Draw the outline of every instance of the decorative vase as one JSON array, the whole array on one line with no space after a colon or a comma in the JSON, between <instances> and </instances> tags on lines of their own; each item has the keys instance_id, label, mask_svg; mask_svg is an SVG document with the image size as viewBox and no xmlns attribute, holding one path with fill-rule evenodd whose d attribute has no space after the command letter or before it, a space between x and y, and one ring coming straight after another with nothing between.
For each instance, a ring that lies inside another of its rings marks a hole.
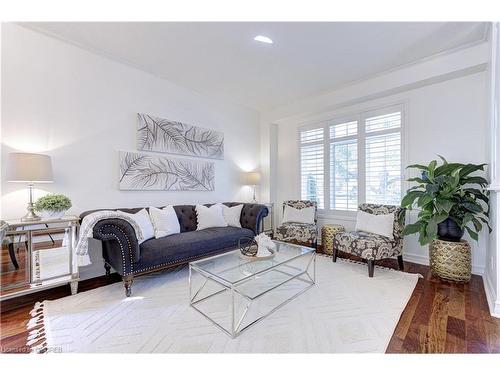
<instances>
[{"instance_id":1,"label":"decorative vase","mask_svg":"<svg viewBox=\"0 0 500 375\"><path fill-rule=\"evenodd\" d=\"M453 219L449 218L438 224L438 237L440 240L456 242L460 241L464 234L464 230L457 225Z\"/></svg>"},{"instance_id":2,"label":"decorative vase","mask_svg":"<svg viewBox=\"0 0 500 375\"><path fill-rule=\"evenodd\" d=\"M53 210L45 210L41 212L42 217L48 219L59 219L63 217L65 215L66 211L67 210L61 210L57 211Z\"/></svg>"}]
</instances>

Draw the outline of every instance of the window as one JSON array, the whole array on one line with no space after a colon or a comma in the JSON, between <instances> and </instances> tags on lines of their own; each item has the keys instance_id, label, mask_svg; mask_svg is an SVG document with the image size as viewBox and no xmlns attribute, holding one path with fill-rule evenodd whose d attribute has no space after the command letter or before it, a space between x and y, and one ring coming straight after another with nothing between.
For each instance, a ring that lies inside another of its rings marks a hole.
<instances>
[{"instance_id":1,"label":"window","mask_svg":"<svg viewBox=\"0 0 500 375\"><path fill-rule=\"evenodd\" d=\"M301 199L316 200L320 209L348 211L355 211L360 203L399 204L401 197L401 152L402 109L398 106L362 113L345 118L341 121L329 120L300 130L300 151Z\"/></svg>"},{"instance_id":2,"label":"window","mask_svg":"<svg viewBox=\"0 0 500 375\"><path fill-rule=\"evenodd\" d=\"M330 141L330 209L341 210L356 210L358 197L358 175L357 173L358 167L357 163L358 157L357 132L358 124L357 120L350 122L330 125L329 129Z\"/></svg>"}]
</instances>

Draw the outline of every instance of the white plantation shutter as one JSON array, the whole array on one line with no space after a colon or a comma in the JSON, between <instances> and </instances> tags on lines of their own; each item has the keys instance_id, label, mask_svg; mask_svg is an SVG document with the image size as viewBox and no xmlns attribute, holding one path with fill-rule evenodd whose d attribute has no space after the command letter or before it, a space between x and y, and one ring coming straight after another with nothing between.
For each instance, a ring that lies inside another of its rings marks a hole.
<instances>
[{"instance_id":1,"label":"white plantation shutter","mask_svg":"<svg viewBox=\"0 0 500 375\"><path fill-rule=\"evenodd\" d=\"M319 209L347 211L355 211L360 203L400 204L402 180L401 166L402 144L401 138L402 118L401 106L394 106L389 108L385 108L350 116L349 121L341 121L329 120L318 125L314 129L300 130L301 182L301 199L317 200Z\"/></svg>"},{"instance_id":2,"label":"white plantation shutter","mask_svg":"<svg viewBox=\"0 0 500 375\"><path fill-rule=\"evenodd\" d=\"M323 144L324 132L323 128L302 131L300 135L301 142L300 155L301 163L300 167L301 175L301 199L315 201L320 209L324 209L324 146Z\"/></svg>"},{"instance_id":3,"label":"white plantation shutter","mask_svg":"<svg viewBox=\"0 0 500 375\"><path fill-rule=\"evenodd\" d=\"M394 112L396 113L391 113L383 115L372 117L366 119L366 126L365 128L367 133L375 131L400 128L401 124L401 112Z\"/></svg>"},{"instance_id":4,"label":"white plantation shutter","mask_svg":"<svg viewBox=\"0 0 500 375\"><path fill-rule=\"evenodd\" d=\"M396 133L373 136L367 136L366 141L366 203L388 204L392 204L396 205L400 203L401 195L401 147L400 132Z\"/></svg>"},{"instance_id":5,"label":"white plantation shutter","mask_svg":"<svg viewBox=\"0 0 500 375\"><path fill-rule=\"evenodd\" d=\"M330 166L329 182L330 186L330 209L337 210L356 210L358 203L358 177L357 173L358 167L358 141L357 137L358 129L358 121L351 121L331 125L329 129L330 141L330 158L329 162Z\"/></svg>"}]
</instances>

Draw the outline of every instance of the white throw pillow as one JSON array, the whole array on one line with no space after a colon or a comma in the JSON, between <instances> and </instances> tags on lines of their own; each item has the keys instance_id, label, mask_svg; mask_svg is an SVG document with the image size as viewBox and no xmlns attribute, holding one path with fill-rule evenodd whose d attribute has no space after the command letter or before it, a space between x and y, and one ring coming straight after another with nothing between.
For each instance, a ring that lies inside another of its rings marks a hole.
<instances>
[{"instance_id":1,"label":"white throw pillow","mask_svg":"<svg viewBox=\"0 0 500 375\"><path fill-rule=\"evenodd\" d=\"M387 214L375 215L359 210L358 209L357 215L355 231L362 231L381 235L389 238L394 239L393 233L394 217L394 213Z\"/></svg>"},{"instance_id":2,"label":"white throw pillow","mask_svg":"<svg viewBox=\"0 0 500 375\"><path fill-rule=\"evenodd\" d=\"M283 222L292 222L310 224L314 224L315 207L308 207L300 209L295 208L287 205L285 205L283 220Z\"/></svg>"},{"instance_id":3,"label":"white throw pillow","mask_svg":"<svg viewBox=\"0 0 500 375\"><path fill-rule=\"evenodd\" d=\"M233 207L229 207L223 204L219 204L222 208L223 216L228 226L237 227L241 228L241 213L243 206L243 204L234 206Z\"/></svg>"},{"instance_id":4,"label":"white throw pillow","mask_svg":"<svg viewBox=\"0 0 500 375\"><path fill-rule=\"evenodd\" d=\"M139 242L140 243L145 241L154 237L154 229L149 215L146 209L143 209L138 212L134 214L121 211L116 211L128 216L137 223L141 230L143 235L143 241Z\"/></svg>"},{"instance_id":5,"label":"white throw pillow","mask_svg":"<svg viewBox=\"0 0 500 375\"><path fill-rule=\"evenodd\" d=\"M201 205L196 205L197 221L197 230L201 230L206 228L217 227L226 227L227 224L224 218L222 209L221 205L216 204L208 207Z\"/></svg>"},{"instance_id":6,"label":"white throw pillow","mask_svg":"<svg viewBox=\"0 0 500 375\"><path fill-rule=\"evenodd\" d=\"M180 225L175 211L173 206L167 206L162 209L159 209L155 207L149 207L149 213L154 229L155 238L159 238L167 236L178 233L180 233Z\"/></svg>"}]
</instances>

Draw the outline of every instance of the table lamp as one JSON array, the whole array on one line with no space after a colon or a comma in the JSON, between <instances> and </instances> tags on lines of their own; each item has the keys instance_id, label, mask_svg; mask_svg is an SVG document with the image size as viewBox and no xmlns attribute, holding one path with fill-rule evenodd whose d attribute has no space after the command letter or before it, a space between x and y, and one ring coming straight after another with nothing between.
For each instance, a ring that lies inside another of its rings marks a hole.
<instances>
[{"instance_id":1,"label":"table lamp","mask_svg":"<svg viewBox=\"0 0 500 375\"><path fill-rule=\"evenodd\" d=\"M256 197L256 187L260 182L260 173L256 172L246 172L244 176L244 184L247 185L253 186L253 197L252 202L257 202Z\"/></svg>"},{"instance_id":2,"label":"table lamp","mask_svg":"<svg viewBox=\"0 0 500 375\"><path fill-rule=\"evenodd\" d=\"M28 222L37 221L41 219L34 211L33 197L34 183L48 183L53 182L53 176L51 160L50 156L41 154L27 153L10 153L8 157L7 170L7 182L21 182L28 183L29 195L29 202L27 208L27 214L21 218L21 221Z\"/></svg>"}]
</instances>

